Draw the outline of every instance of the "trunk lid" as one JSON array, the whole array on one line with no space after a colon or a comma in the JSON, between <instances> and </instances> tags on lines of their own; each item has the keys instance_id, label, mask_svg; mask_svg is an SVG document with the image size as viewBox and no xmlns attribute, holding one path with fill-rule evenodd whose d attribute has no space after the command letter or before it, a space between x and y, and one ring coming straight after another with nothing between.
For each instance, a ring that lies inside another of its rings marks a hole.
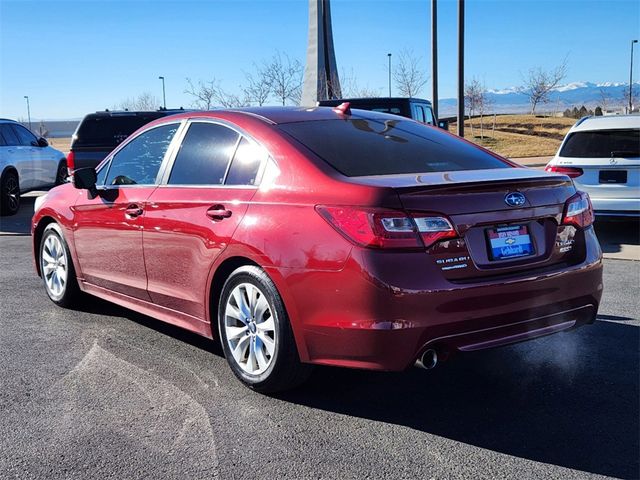
<instances>
[{"instance_id":1,"label":"trunk lid","mask_svg":"<svg viewBox=\"0 0 640 480\"><path fill-rule=\"evenodd\" d=\"M426 173L419 175L399 175L368 177L359 177L357 181L368 185L391 188L395 190L404 208L411 213L432 213L445 215L451 220L459 235L458 239L441 241L427 250L446 278L452 281L476 281L500 276L522 275L523 271L544 270L563 263L577 263L584 254L583 241L580 245L580 232L574 226L561 226L565 203L576 191L570 178L563 175L521 168ZM506 197L515 192L525 196L522 205L508 205Z\"/></svg>"}]
</instances>

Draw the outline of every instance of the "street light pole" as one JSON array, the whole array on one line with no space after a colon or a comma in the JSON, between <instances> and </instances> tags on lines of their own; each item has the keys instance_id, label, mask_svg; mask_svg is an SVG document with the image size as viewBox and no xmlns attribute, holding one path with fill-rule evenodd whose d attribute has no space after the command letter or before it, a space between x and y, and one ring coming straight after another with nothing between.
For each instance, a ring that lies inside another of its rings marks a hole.
<instances>
[{"instance_id":1,"label":"street light pole","mask_svg":"<svg viewBox=\"0 0 640 480\"><path fill-rule=\"evenodd\" d=\"M392 94L391 89L391 58L392 54L390 53L388 53L388 82L389 96L390 98Z\"/></svg>"},{"instance_id":2,"label":"street light pole","mask_svg":"<svg viewBox=\"0 0 640 480\"><path fill-rule=\"evenodd\" d=\"M165 78L166 77L162 76L157 77L162 80L163 98L163 107L166 111L166 102L165 83Z\"/></svg>"},{"instance_id":3,"label":"street light pole","mask_svg":"<svg viewBox=\"0 0 640 480\"><path fill-rule=\"evenodd\" d=\"M29 130L31 130L32 129L30 113L30 108L29 97L25 95L24 97L26 100L28 116Z\"/></svg>"},{"instance_id":4,"label":"street light pole","mask_svg":"<svg viewBox=\"0 0 640 480\"><path fill-rule=\"evenodd\" d=\"M438 119L438 60L437 49L438 51L437 42L437 0L431 0L431 36L432 58L432 107L435 118Z\"/></svg>"},{"instance_id":5,"label":"street light pole","mask_svg":"<svg viewBox=\"0 0 640 480\"><path fill-rule=\"evenodd\" d=\"M458 0L458 60L457 111L457 135L464 138L464 0Z\"/></svg>"},{"instance_id":6,"label":"street light pole","mask_svg":"<svg viewBox=\"0 0 640 480\"><path fill-rule=\"evenodd\" d=\"M632 113L632 109L633 107L632 103L633 85L633 56L634 44L639 42L638 41L637 39L631 41L631 50L630 67L630 71L629 94L629 109L628 114Z\"/></svg>"}]
</instances>

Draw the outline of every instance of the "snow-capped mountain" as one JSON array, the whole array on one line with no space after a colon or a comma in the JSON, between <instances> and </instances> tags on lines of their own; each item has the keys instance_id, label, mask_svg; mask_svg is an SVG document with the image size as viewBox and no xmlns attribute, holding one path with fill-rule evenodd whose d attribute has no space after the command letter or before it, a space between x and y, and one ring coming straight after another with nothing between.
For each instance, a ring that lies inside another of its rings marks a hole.
<instances>
[{"instance_id":1,"label":"snow-capped mountain","mask_svg":"<svg viewBox=\"0 0 640 480\"><path fill-rule=\"evenodd\" d=\"M620 107L624 104L625 92L629 89L628 83L618 82L611 82L595 83L578 81L555 87L550 96L551 102L537 106L538 112L563 111L568 108L585 106L592 109L599 105L611 109ZM520 92L518 87L513 86L500 89L489 89L486 95L491 105L489 113L526 113L530 110L529 100L526 94ZM456 98L448 98L439 100L440 117L455 114L456 104ZM640 82L634 82L634 87L636 91L640 90Z\"/></svg>"}]
</instances>

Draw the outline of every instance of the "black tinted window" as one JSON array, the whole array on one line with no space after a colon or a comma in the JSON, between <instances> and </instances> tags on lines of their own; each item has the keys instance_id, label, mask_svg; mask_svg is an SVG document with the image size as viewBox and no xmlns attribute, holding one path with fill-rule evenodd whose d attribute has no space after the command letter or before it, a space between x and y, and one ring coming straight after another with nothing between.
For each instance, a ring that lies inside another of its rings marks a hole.
<instances>
[{"instance_id":1,"label":"black tinted window","mask_svg":"<svg viewBox=\"0 0 640 480\"><path fill-rule=\"evenodd\" d=\"M419 105L414 105L415 119L416 120L424 123L425 121L425 117L423 108Z\"/></svg>"},{"instance_id":2,"label":"black tinted window","mask_svg":"<svg viewBox=\"0 0 640 480\"><path fill-rule=\"evenodd\" d=\"M486 152L462 141L444 132L415 122L395 119L381 120L351 118L346 120L312 121L279 125L282 129L305 145L337 170L347 176L360 176L394 174L422 173L436 171L448 171L499 168L507 168L508 165Z\"/></svg>"},{"instance_id":3,"label":"black tinted window","mask_svg":"<svg viewBox=\"0 0 640 480\"><path fill-rule=\"evenodd\" d=\"M267 155L266 151L259 146L245 138L242 138L236 151L226 179L225 184L230 185L256 185L256 178L261 164Z\"/></svg>"},{"instance_id":4,"label":"black tinted window","mask_svg":"<svg viewBox=\"0 0 640 480\"><path fill-rule=\"evenodd\" d=\"M131 114L93 115L86 116L81 123L76 133L73 143L73 147L95 146L106 147L110 150L114 148L135 131L146 124L163 116L161 113L150 113L148 114L135 115Z\"/></svg>"},{"instance_id":5,"label":"black tinted window","mask_svg":"<svg viewBox=\"0 0 640 480\"><path fill-rule=\"evenodd\" d=\"M239 137L238 133L226 127L211 123L196 122L191 124L188 130L175 160L168 183L175 185L214 185L223 183L226 170L233 154Z\"/></svg>"},{"instance_id":6,"label":"black tinted window","mask_svg":"<svg viewBox=\"0 0 640 480\"><path fill-rule=\"evenodd\" d=\"M154 184L161 164L168 147L178 127L177 123L154 128L138 136L120 150L112 159L106 181L106 185L120 185L139 184L143 185Z\"/></svg>"},{"instance_id":7,"label":"black tinted window","mask_svg":"<svg viewBox=\"0 0 640 480\"><path fill-rule=\"evenodd\" d=\"M573 133L568 137L561 150L560 156L565 157L609 158L613 156L622 157L640 157L640 129L628 129L626 130L606 130L577 132Z\"/></svg>"},{"instance_id":8,"label":"black tinted window","mask_svg":"<svg viewBox=\"0 0 640 480\"><path fill-rule=\"evenodd\" d=\"M19 140L19 145L28 146L33 145L33 141L37 143L37 138L30 131L23 127L19 125L11 125L14 131Z\"/></svg>"},{"instance_id":9,"label":"black tinted window","mask_svg":"<svg viewBox=\"0 0 640 480\"><path fill-rule=\"evenodd\" d=\"M0 133L6 145L12 146L16 146L20 144L20 142L17 136L12 129L10 124L0 124Z\"/></svg>"}]
</instances>

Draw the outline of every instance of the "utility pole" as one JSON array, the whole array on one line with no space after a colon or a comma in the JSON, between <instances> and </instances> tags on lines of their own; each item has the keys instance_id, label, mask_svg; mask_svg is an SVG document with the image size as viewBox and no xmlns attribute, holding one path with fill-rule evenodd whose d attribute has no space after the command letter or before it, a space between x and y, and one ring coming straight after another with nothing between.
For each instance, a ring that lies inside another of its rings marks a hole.
<instances>
[{"instance_id":1,"label":"utility pole","mask_svg":"<svg viewBox=\"0 0 640 480\"><path fill-rule=\"evenodd\" d=\"M26 100L28 116L29 130L31 130L32 129L30 113L30 108L29 97L25 95L24 97Z\"/></svg>"},{"instance_id":2,"label":"utility pole","mask_svg":"<svg viewBox=\"0 0 640 480\"><path fill-rule=\"evenodd\" d=\"M393 96L392 95L391 88L391 58L392 54L390 53L388 53L388 83L389 97Z\"/></svg>"},{"instance_id":3,"label":"utility pole","mask_svg":"<svg viewBox=\"0 0 640 480\"><path fill-rule=\"evenodd\" d=\"M165 78L166 77L162 76L157 77L162 80L163 99L163 107L166 111L166 102L165 83Z\"/></svg>"},{"instance_id":4,"label":"utility pole","mask_svg":"<svg viewBox=\"0 0 640 480\"><path fill-rule=\"evenodd\" d=\"M464 0L458 0L458 59L457 112L457 135L464 138Z\"/></svg>"},{"instance_id":5,"label":"utility pole","mask_svg":"<svg viewBox=\"0 0 640 480\"><path fill-rule=\"evenodd\" d=\"M431 0L431 36L432 58L432 108L436 119L439 118L438 113L438 80L437 37L437 0Z\"/></svg>"},{"instance_id":6,"label":"utility pole","mask_svg":"<svg viewBox=\"0 0 640 480\"><path fill-rule=\"evenodd\" d=\"M639 42L638 41L637 39L631 41L631 48L630 71L629 94L629 103L628 108L629 106L628 114L632 113L633 105L632 106L633 88L633 56L634 44Z\"/></svg>"}]
</instances>

